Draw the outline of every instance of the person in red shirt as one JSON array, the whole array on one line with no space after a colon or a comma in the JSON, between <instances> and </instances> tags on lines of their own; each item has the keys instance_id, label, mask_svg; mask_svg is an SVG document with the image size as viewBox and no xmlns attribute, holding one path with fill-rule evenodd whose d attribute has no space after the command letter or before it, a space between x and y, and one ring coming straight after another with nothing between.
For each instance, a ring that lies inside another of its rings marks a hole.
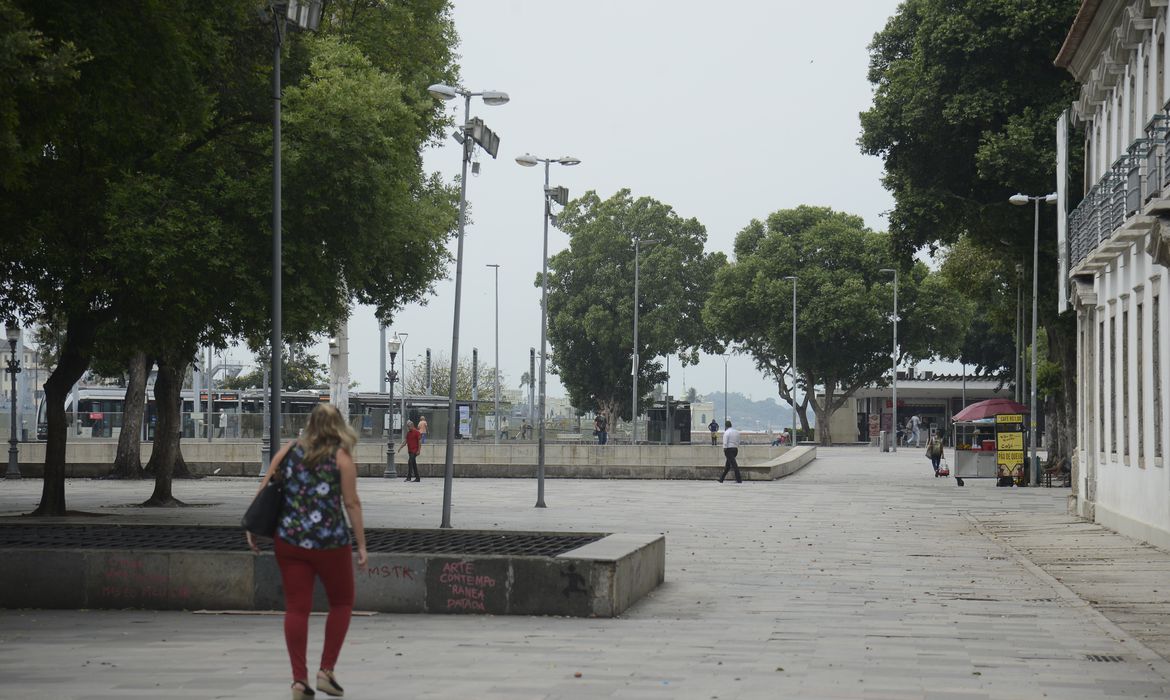
<instances>
[{"instance_id":1,"label":"person in red shirt","mask_svg":"<svg viewBox=\"0 0 1170 700\"><path fill-rule=\"evenodd\" d=\"M408 473L404 481L411 482L409 481L419 482L420 480L417 464L417 458L421 450L421 443L422 435L412 420L406 422L407 432L404 443L397 450L401 451L403 447L407 447L409 458Z\"/></svg>"}]
</instances>

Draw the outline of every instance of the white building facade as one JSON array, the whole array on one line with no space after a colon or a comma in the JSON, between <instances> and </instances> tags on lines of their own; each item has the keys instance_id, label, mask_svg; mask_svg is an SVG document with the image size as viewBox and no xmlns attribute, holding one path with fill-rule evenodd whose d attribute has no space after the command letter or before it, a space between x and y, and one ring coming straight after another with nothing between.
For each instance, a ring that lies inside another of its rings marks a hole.
<instances>
[{"instance_id":1,"label":"white building facade","mask_svg":"<svg viewBox=\"0 0 1170 700\"><path fill-rule=\"evenodd\" d=\"M1117 531L1170 549L1170 477L1165 461L1170 428L1167 398L1170 393L1170 346L1165 332L1170 322L1170 111L1170 53L1167 49L1168 9L1166 0L1084 0L1055 64L1068 70L1082 86L1079 98L1057 123L1059 234L1062 309L1075 309L1077 320L1077 447L1072 465L1074 478L1070 509ZM1068 182L1068 143L1072 126L1084 130L1084 184ZM1069 192L1086 192L1083 202L1068 213Z\"/></svg>"}]
</instances>

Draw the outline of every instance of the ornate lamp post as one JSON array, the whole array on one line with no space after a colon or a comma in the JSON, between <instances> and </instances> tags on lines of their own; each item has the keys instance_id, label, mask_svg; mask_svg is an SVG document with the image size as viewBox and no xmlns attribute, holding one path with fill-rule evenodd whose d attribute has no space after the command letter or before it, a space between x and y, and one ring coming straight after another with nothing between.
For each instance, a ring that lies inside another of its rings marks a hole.
<instances>
[{"instance_id":1,"label":"ornate lamp post","mask_svg":"<svg viewBox=\"0 0 1170 700\"><path fill-rule=\"evenodd\" d=\"M387 342L386 346L390 357L390 369L386 377L389 387L389 396L387 408L388 437L386 459L386 468L383 474L384 478L397 478L395 462L393 415L394 405L394 384L397 379L397 374L395 370L395 362L396 356L401 346L401 342L396 335Z\"/></svg>"},{"instance_id":2,"label":"ornate lamp post","mask_svg":"<svg viewBox=\"0 0 1170 700\"><path fill-rule=\"evenodd\" d=\"M8 462L6 478L11 479L20 479L19 458L17 430L17 375L22 371L17 354L17 344L20 337L20 329L14 325L7 325L6 330L6 335L10 348L10 357L7 362L6 372L10 375L11 398L10 409L10 419L11 417Z\"/></svg>"}]
</instances>

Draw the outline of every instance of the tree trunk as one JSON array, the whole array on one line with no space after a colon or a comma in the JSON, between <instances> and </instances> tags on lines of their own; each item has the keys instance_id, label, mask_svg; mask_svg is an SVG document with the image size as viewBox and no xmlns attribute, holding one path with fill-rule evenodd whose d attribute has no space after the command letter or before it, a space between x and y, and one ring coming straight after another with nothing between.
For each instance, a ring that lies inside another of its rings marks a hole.
<instances>
[{"instance_id":1,"label":"tree trunk","mask_svg":"<svg viewBox=\"0 0 1170 700\"><path fill-rule=\"evenodd\" d=\"M831 424L829 418L835 410L843 404L846 397L838 400L834 398L834 390L836 383L832 381L826 381L824 401L823 405L813 400L811 402L816 419L818 440L819 444L826 447L832 445Z\"/></svg>"},{"instance_id":2,"label":"tree trunk","mask_svg":"<svg viewBox=\"0 0 1170 700\"><path fill-rule=\"evenodd\" d=\"M47 442L41 502L32 514L38 516L62 516L66 514L65 486L65 465L67 437L65 402L73 386L88 368L96 324L92 318L69 318L58 362L44 385L47 420Z\"/></svg>"},{"instance_id":3,"label":"tree trunk","mask_svg":"<svg viewBox=\"0 0 1170 700\"><path fill-rule=\"evenodd\" d=\"M113 469L109 476L126 479L138 479L142 477L142 466L140 456L141 434L144 414L146 383L150 365L145 353L139 351L132 356L129 365L129 379L125 396L122 426Z\"/></svg>"},{"instance_id":4,"label":"tree trunk","mask_svg":"<svg viewBox=\"0 0 1170 700\"><path fill-rule=\"evenodd\" d=\"M801 425L801 432L806 433L807 434L810 430L810 423L807 414L810 402L809 401L809 395L805 393L803 400L796 408Z\"/></svg>"},{"instance_id":5,"label":"tree trunk","mask_svg":"<svg viewBox=\"0 0 1170 700\"><path fill-rule=\"evenodd\" d=\"M158 417L151 456L147 469L155 476L155 487L151 497L142 504L145 506L172 506L183 505L172 495L172 480L179 451L179 439L181 435L181 392L184 362L174 361L173 356L159 359L155 390L155 394Z\"/></svg>"}]
</instances>

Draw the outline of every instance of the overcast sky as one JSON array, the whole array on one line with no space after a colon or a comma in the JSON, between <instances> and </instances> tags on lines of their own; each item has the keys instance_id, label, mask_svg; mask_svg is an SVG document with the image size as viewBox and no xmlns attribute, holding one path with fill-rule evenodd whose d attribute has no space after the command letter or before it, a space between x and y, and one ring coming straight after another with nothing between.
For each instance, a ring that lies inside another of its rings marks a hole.
<instances>
[{"instance_id":1,"label":"overcast sky","mask_svg":"<svg viewBox=\"0 0 1170 700\"><path fill-rule=\"evenodd\" d=\"M512 101L492 108L473 99L471 115L481 117L502 139L496 161L480 151L481 175L469 178L468 198L475 212L465 240L460 354L467 356L478 346L482 363L494 360L494 282L489 263L499 263L500 363L506 386L516 387L540 338L539 289L532 284L541 267L543 169L519 167L514 158L527 152L543 157L575 156L583 162L577 167L552 167L551 184L567 186L572 198L593 189L604 199L623 187L671 205L680 216L697 218L707 229L707 249L730 251L735 236L751 219L800 204L823 205L863 216L868 225L882 231L893 200L880 184L881 162L858 152L859 112L869 107L873 93L866 79L868 43L898 6L897 0L852 0L815 4L800 0L593 0L586 2L543 0L456 0L453 13L460 40L458 60L466 89L506 91ZM408 306L396 316L390 330L409 333L405 355L419 359L426 348L448 354L451 345L454 297L454 263L450 279L438 282L427 306ZM371 310L358 307L350 321L350 374L362 390L378 390L378 329ZM681 395L684 382L702 394L724 389L723 359L706 356L699 365L683 369L675 357L671 363L671 394ZM777 393L746 358L730 360L728 388L760 399ZM454 182L460 170L460 148L451 140L425 154L425 167ZM566 247L567 236L550 227L550 255ZM548 396L566 395L555 375L548 375ZM462 99L448 103L449 113L462 112ZM317 351L328 362L324 342Z\"/></svg>"}]
</instances>

